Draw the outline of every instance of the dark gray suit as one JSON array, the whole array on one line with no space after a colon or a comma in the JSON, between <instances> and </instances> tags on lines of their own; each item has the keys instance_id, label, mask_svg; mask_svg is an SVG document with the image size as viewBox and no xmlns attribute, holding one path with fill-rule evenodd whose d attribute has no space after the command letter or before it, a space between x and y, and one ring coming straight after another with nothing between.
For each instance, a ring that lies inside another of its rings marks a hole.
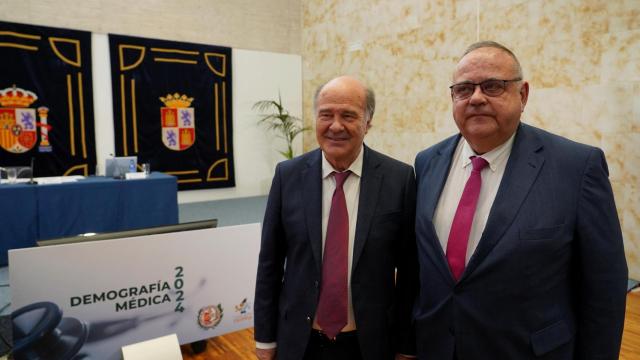
<instances>
[{"instance_id":1,"label":"dark gray suit","mask_svg":"<svg viewBox=\"0 0 640 360\"><path fill-rule=\"evenodd\" d=\"M450 138L418 154L415 162L418 187L416 228L419 256L421 289L415 312L418 352L421 359L453 359L455 350L458 359L617 359L624 320L627 274L622 238L604 155L600 149L576 143L522 123L518 128L511 153L485 228L478 245L458 283L453 280L441 245L436 235L432 219L442 190L447 178L459 135Z\"/></svg>"},{"instance_id":2,"label":"dark gray suit","mask_svg":"<svg viewBox=\"0 0 640 360\"><path fill-rule=\"evenodd\" d=\"M417 286L417 264L414 232L415 200L415 181L413 169L409 166L372 150L365 146L364 150L351 279L352 302L361 352L364 359L391 359L395 351L412 353L415 342L410 324L411 310ZM301 359L307 345L318 301L321 278L322 254L322 195L321 150L315 150L296 158L278 164L270 192L263 227L255 296L255 340L261 342L278 342L277 354L279 359ZM397 267L397 284L393 279Z\"/></svg>"}]
</instances>

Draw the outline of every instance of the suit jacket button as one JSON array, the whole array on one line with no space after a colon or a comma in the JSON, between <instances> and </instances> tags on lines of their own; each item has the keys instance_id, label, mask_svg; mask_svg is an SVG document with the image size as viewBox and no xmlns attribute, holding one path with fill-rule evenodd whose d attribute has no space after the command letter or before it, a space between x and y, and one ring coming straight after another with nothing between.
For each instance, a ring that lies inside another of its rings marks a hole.
<instances>
[{"instance_id":1,"label":"suit jacket button","mask_svg":"<svg viewBox=\"0 0 640 360\"><path fill-rule=\"evenodd\" d=\"M311 318L312 317L308 316L307 315L306 320L308 323L311 323Z\"/></svg>"},{"instance_id":2,"label":"suit jacket button","mask_svg":"<svg viewBox=\"0 0 640 360\"><path fill-rule=\"evenodd\" d=\"M317 289L319 287L319 283L316 279L316 281L314 281L314 285Z\"/></svg>"}]
</instances>

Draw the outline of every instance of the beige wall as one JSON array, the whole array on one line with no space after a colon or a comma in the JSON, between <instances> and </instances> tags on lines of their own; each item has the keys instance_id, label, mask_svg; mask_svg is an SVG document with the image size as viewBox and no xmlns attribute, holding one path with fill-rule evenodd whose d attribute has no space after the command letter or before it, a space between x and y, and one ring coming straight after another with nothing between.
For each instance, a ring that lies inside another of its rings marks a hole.
<instances>
[{"instance_id":1,"label":"beige wall","mask_svg":"<svg viewBox=\"0 0 640 360\"><path fill-rule=\"evenodd\" d=\"M320 83L338 74L349 73L364 78L377 92L378 108L366 143L410 164L418 151L456 132L451 115L448 88L456 59L465 47L479 38L499 41L513 49L520 59L531 86L530 100L522 120L579 141L599 146L606 152L624 234L631 278L640 279L640 72L640 2L636 0L532 0L528 1L426 0L363 1L347 0L302 0L302 34L303 82L305 118L309 125L313 125L311 94ZM315 135L311 132L305 136L305 149L315 148Z\"/></svg>"},{"instance_id":2,"label":"beige wall","mask_svg":"<svg viewBox=\"0 0 640 360\"><path fill-rule=\"evenodd\" d=\"M110 33L143 37L227 46L238 48L285 53L299 54L301 40L300 1L294 0L159 0L0 0L0 20L90 31L100 33Z\"/></svg>"},{"instance_id":3,"label":"beige wall","mask_svg":"<svg viewBox=\"0 0 640 360\"><path fill-rule=\"evenodd\" d=\"M303 55L304 118L312 126L311 96L316 86L335 75L349 73L359 76L376 88L378 105L373 127L366 139L369 145L409 163L418 151L454 133L456 129L451 118L448 88L455 60L466 46L479 38L497 40L512 48L520 58L531 87L530 101L524 115L525 121L579 141L602 147L606 151L624 233L631 277L640 279L640 151L640 36L640 2L636 0L432 0L268 0L184 0L180 1L152 0L1 0L0 20L86 30L101 33L115 33ZM305 136L305 149L315 148L315 136L309 131Z\"/></svg>"}]
</instances>

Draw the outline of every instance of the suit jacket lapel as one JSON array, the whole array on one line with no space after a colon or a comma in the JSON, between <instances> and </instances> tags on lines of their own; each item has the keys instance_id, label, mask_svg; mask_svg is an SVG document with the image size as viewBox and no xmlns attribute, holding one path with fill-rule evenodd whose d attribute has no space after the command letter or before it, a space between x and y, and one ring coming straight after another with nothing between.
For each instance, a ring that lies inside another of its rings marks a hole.
<instances>
[{"instance_id":1,"label":"suit jacket lapel","mask_svg":"<svg viewBox=\"0 0 640 360\"><path fill-rule=\"evenodd\" d=\"M432 220L442 191L447 179L455 150L460 139L460 135L449 138L449 141L442 149L438 150L437 156L432 159L425 177L419 181L431 184L433 189L438 191L427 191L425 194L424 203L426 206L426 214L428 219Z\"/></svg>"},{"instance_id":2,"label":"suit jacket lapel","mask_svg":"<svg viewBox=\"0 0 640 360\"><path fill-rule=\"evenodd\" d=\"M321 273L322 259L322 172L321 151L318 149L313 152L307 162L307 166L302 172L302 197L304 201L304 207L308 236L318 272Z\"/></svg>"},{"instance_id":3,"label":"suit jacket lapel","mask_svg":"<svg viewBox=\"0 0 640 360\"><path fill-rule=\"evenodd\" d=\"M454 281L446 259L445 253L441 245L434 226L433 221L434 214L442 191L447 179L452 161L453 154L460 139L460 135L451 137L449 141L442 149L438 150L438 154L432 159L428 169L420 181L426 183L432 191L427 190L420 193L419 196L424 197L418 203L422 203L424 207L425 216L420 219L429 221L423 225L424 230L431 232L431 236L426 237L432 250L429 254L433 255L432 261L436 264L443 276L453 282Z\"/></svg>"},{"instance_id":4,"label":"suit jacket lapel","mask_svg":"<svg viewBox=\"0 0 640 360\"><path fill-rule=\"evenodd\" d=\"M544 163L544 157L540 152L543 144L529 126L521 124L516 135L511 153L497 194L493 204L484 230L475 252L471 258L460 280L463 281L487 256L502 237L504 233L513 221Z\"/></svg>"},{"instance_id":5,"label":"suit jacket lapel","mask_svg":"<svg viewBox=\"0 0 640 360\"><path fill-rule=\"evenodd\" d=\"M374 151L365 146L364 147L362 175L360 185L360 191L355 235L353 253L352 271L356 268L358 261L366 243L379 197L380 189L383 177L379 170L380 163L380 159Z\"/></svg>"}]
</instances>

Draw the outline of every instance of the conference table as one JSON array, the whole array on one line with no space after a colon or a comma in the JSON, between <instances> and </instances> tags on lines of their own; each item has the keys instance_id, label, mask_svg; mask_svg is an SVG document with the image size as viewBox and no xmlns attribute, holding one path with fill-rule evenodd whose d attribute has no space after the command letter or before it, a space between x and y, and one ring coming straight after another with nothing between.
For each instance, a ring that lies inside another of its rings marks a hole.
<instances>
[{"instance_id":1,"label":"conference table","mask_svg":"<svg viewBox=\"0 0 640 360\"><path fill-rule=\"evenodd\" d=\"M176 177L160 173L152 173L144 179L118 179L90 176L77 181L52 184L0 184L0 266L6 266L8 261L8 250L35 246L37 240L51 239L91 232L100 233L174 224L178 224L177 181Z\"/></svg>"}]
</instances>

